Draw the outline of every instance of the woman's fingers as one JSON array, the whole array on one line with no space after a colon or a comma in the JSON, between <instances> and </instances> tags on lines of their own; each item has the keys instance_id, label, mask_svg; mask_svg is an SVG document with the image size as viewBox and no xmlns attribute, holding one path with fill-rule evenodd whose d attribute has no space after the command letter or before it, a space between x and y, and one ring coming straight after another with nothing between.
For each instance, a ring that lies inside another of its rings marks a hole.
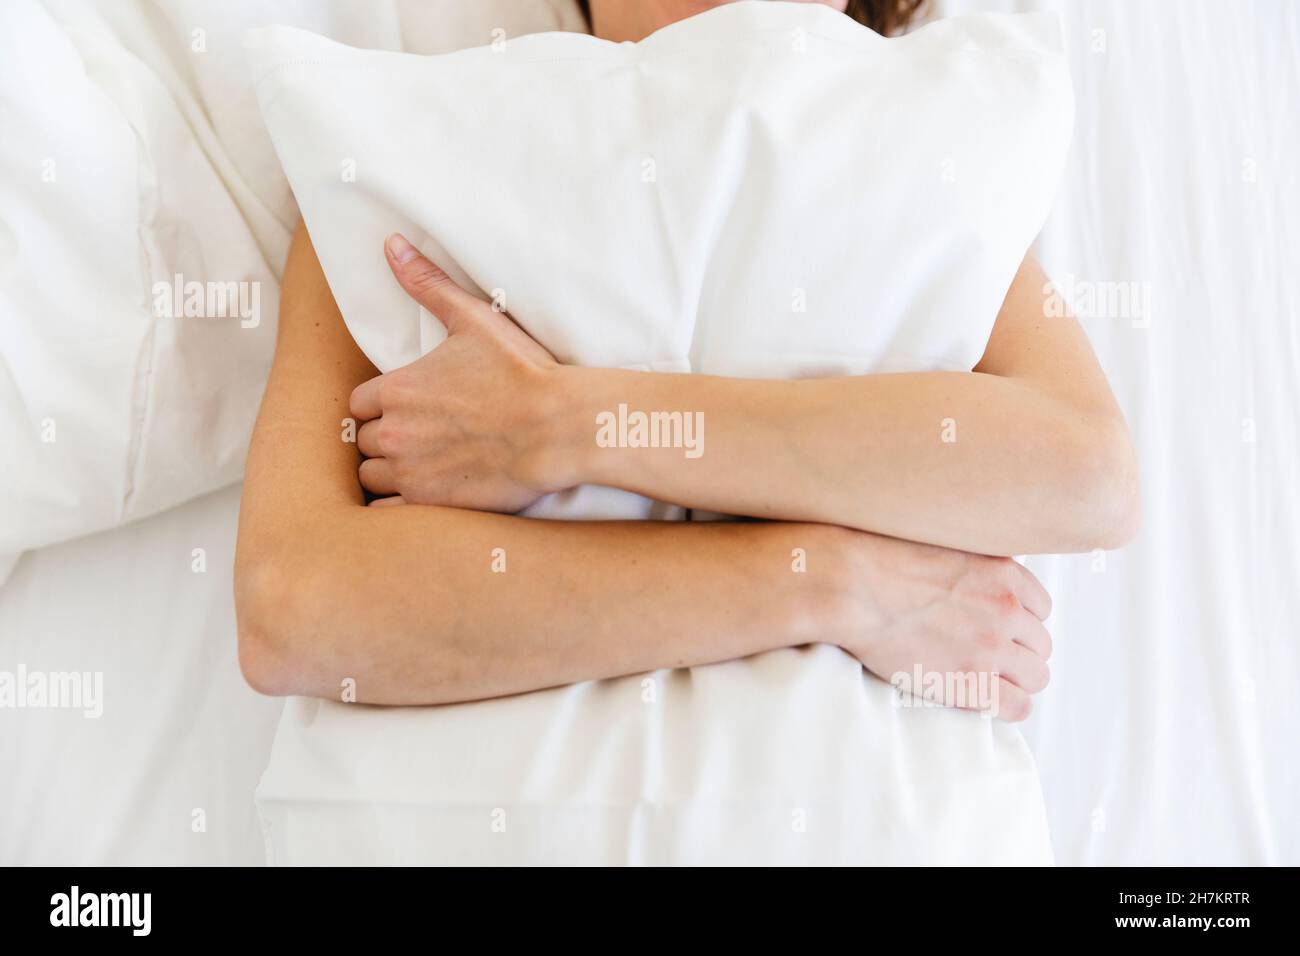
<instances>
[{"instance_id":1,"label":"woman's fingers","mask_svg":"<svg viewBox=\"0 0 1300 956\"><path fill-rule=\"evenodd\" d=\"M1032 694L1004 677L999 675L992 683L987 685L982 682L973 694L966 694L957 699L949 700L944 698L943 692L921 694L924 698L934 703L987 713L992 717L1010 722L1022 721L1028 717L1032 709Z\"/></svg>"},{"instance_id":2,"label":"woman's fingers","mask_svg":"<svg viewBox=\"0 0 1300 956\"><path fill-rule=\"evenodd\" d=\"M373 495L384 496L394 495L398 492L391 462L386 458L368 458L360 464L359 475L362 486Z\"/></svg>"},{"instance_id":3,"label":"woman's fingers","mask_svg":"<svg viewBox=\"0 0 1300 956\"><path fill-rule=\"evenodd\" d=\"M392 496L376 498L369 503L369 507L388 507L402 505L406 503L404 498L400 495L394 495Z\"/></svg>"},{"instance_id":4,"label":"woman's fingers","mask_svg":"<svg viewBox=\"0 0 1300 956\"><path fill-rule=\"evenodd\" d=\"M1045 660L1035 652L1018 643L1010 643L999 655L1000 660L998 670L1001 676L1030 694L1036 694L1045 689L1050 679L1050 671Z\"/></svg>"},{"instance_id":5,"label":"woman's fingers","mask_svg":"<svg viewBox=\"0 0 1300 956\"><path fill-rule=\"evenodd\" d=\"M384 456L379 446L378 433L379 426L382 419L373 419L361 425L357 432L356 439L357 447L361 454L367 458L377 458Z\"/></svg>"},{"instance_id":6,"label":"woman's fingers","mask_svg":"<svg viewBox=\"0 0 1300 956\"><path fill-rule=\"evenodd\" d=\"M1036 654L1045 661L1050 659L1052 651L1052 640L1049 632L1043 623L1030 612L1016 615L1016 621L1011 625L1008 636L1014 641Z\"/></svg>"},{"instance_id":7,"label":"woman's fingers","mask_svg":"<svg viewBox=\"0 0 1300 956\"><path fill-rule=\"evenodd\" d=\"M1049 593L1033 573L1018 562L1013 561L1015 578L1012 588L1023 607L1041 621L1045 621L1050 615L1052 608L1052 601Z\"/></svg>"},{"instance_id":8,"label":"woman's fingers","mask_svg":"<svg viewBox=\"0 0 1300 956\"><path fill-rule=\"evenodd\" d=\"M380 399L380 389L385 376L381 375L362 383L355 388L351 394L349 404L351 415L359 421L366 421L380 417L382 413L382 405Z\"/></svg>"},{"instance_id":9,"label":"woman's fingers","mask_svg":"<svg viewBox=\"0 0 1300 956\"><path fill-rule=\"evenodd\" d=\"M475 306L483 307L484 303L468 292L462 289L439 267L423 255L402 235L394 233L385 242L386 256L391 269L404 291L442 323L450 334L461 332L465 323L473 321L476 314Z\"/></svg>"},{"instance_id":10,"label":"woman's fingers","mask_svg":"<svg viewBox=\"0 0 1300 956\"><path fill-rule=\"evenodd\" d=\"M999 678L997 685L997 697L991 708L991 716L1009 722L1017 722L1025 720L1032 712L1032 698L1030 694L1004 678Z\"/></svg>"}]
</instances>

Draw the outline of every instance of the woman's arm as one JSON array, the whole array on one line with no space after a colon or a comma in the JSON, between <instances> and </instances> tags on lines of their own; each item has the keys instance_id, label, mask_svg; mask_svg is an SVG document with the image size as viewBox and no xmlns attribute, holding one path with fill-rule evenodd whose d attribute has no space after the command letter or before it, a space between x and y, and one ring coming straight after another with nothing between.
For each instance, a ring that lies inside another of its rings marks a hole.
<instances>
[{"instance_id":1,"label":"woman's arm","mask_svg":"<svg viewBox=\"0 0 1300 956\"><path fill-rule=\"evenodd\" d=\"M923 660L928 669L990 669L1004 675L1003 716L1023 717L1030 694L1044 686L1050 642L1040 623L1050 606L1042 587L1019 566L817 524L719 524L541 521L441 507L367 508L356 477L359 455L343 437L349 391L375 372L346 331L305 231L300 228L286 265L276 357L250 450L240 517L236 583L241 665L252 686L267 693L338 696L343 679L353 678L360 701L409 705L467 700L664 667L700 664L808 642L839 643L883 677ZM796 571L795 549L803 549L805 570Z\"/></svg>"},{"instance_id":2,"label":"woman's arm","mask_svg":"<svg viewBox=\"0 0 1300 956\"><path fill-rule=\"evenodd\" d=\"M1048 318L1044 310L1046 278L1034 260L1027 258L1009 290L980 363L972 373L908 373L778 382L683 375L665 376L610 370L565 370L575 405L573 447L581 449L579 480L622 488L693 507L771 518L833 522L870 531L979 553L1002 555L1081 551L1122 546L1137 532L1138 502L1135 462L1127 428L1084 333L1072 316ZM616 408L619 401L638 409L684 409L701 413L707 428L707 453L689 461L679 450L592 448L590 423L600 410ZM578 435L580 419L587 423L585 436Z\"/></svg>"},{"instance_id":3,"label":"woman's arm","mask_svg":"<svg viewBox=\"0 0 1300 956\"><path fill-rule=\"evenodd\" d=\"M1135 533L1138 508L1134 459L1125 424L1086 338L1074 318L1046 318L1044 306L1045 275L1027 258L1009 291L980 364L972 373L933 372L779 381L559 367L514 325L456 287L423 256L399 263L390 253L390 264L408 292L450 323L450 341L412 365L359 388L353 406L359 417L380 420L362 427L362 451L376 458L363 468L362 480L371 490L416 501L515 511L541 493L581 483L609 485L694 508L784 520L826 522L979 553L999 555L1087 550L1120 546ZM703 424L701 454L688 456L683 448L600 447L597 420L620 407L643 412L679 412Z\"/></svg>"},{"instance_id":4,"label":"woman's arm","mask_svg":"<svg viewBox=\"0 0 1300 956\"><path fill-rule=\"evenodd\" d=\"M836 585L845 563L829 555L834 529L805 525L757 525L710 528L689 525L546 522L444 508L367 508L356 477L359 455L343 437L349 392L376 372L347 333L304 230L299 230L286 267L276 356L250 450L241 511L236 576L241 662L252 685L267 692L337 696L343 678L355 678L360 701L387 703L428 703L484 697L673 665L689 665L734 658L784 645L816 641L835 633L844 598ZM813 551L812 574L790 574L790 552L798 546Z\"/></svg>"}]
</instances>

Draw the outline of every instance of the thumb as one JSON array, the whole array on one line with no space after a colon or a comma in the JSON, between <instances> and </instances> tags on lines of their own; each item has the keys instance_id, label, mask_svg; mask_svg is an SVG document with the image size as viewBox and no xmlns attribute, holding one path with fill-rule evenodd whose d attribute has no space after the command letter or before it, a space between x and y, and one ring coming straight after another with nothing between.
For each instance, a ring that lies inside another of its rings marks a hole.
<instances>
[{"instance_id":1,"label":"thumb","mask_svg":"<svg viewBox=\"0 0 1300 956\"><path fill-rule=\"evenodd\" d=\"M466 324L472 321L474 314L473 306L485 304L461 288L439 267L423 255L402 235L394 232L385 242L386 257L391 269L404 291L439 320L451 335L465 330Z\"/></svg>"}]
</instances>

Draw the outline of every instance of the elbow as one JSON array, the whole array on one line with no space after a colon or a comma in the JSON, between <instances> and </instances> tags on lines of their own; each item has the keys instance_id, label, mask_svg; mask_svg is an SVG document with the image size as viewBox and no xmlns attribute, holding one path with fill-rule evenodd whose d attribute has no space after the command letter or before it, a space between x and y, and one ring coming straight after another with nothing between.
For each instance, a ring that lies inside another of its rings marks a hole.
<instances>
[{"instance_id":1,"label":"elbow","mask_svg":"<svg viewBox=\"0 0 1300 956\"><path fill-rule=\"evenodd\" d=\"M445 654L439 635L422 632L419 657L425 668L410 668L411 648L387 639L402 631L376 623L373 605L354 581L355 569L330 556L327 549L320 555L304 556L293 549L278 554L273 550L252 560L241 553L236 563L235 594L239 667L246 682L255 692L272 697L303 696L340 701L342 692L350 686L357 700L379 704L441 704L478 698L458 655Z\"/></svg>"},{"instance_id":2,"label":"elbow","mask_svg":"<svg viewBox=\"0 0 1300 956\"><path fill-rule=\"evenodd\" d=\"M298 639L304 627L296 610L303 605L302 586L278 562L268 559L238 561L235 579L235 598L239 666L246 683L258 693L269 696L287 696L306 692L301 677L304 671L301 650L306 644Z\"/></svg>"},{"instance_id":3,"label":"elbow","mask_svg":"<svg viewBox=\"0 0 1300 956\"><path fill-rule=\"evenodd\" d=\"M1075 500L1078 504L1077 551L1112 550L1121 548L1133 540L1140 528L1141 514L1138 474L1135 452L1127 427L1121 418L1090 429L1081 438L1075 460Z\"/></svg>"}]
</instances>

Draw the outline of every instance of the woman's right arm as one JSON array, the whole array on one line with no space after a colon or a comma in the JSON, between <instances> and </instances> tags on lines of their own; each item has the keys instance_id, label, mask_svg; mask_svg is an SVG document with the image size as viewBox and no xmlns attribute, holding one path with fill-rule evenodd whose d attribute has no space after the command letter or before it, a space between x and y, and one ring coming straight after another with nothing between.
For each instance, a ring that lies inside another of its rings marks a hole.
<instances>
[{"instance_id":1,"label":"woman's right arm","mask_svg":"<svg viewBox=\"0 0 1300 956\"><path fill-rule=\"evenodd\" d=\"M1046 616L1042 587L1018 566L819 524L546 521L439 507L367 507L357 479L358 451L342 437L351 389L376 373L347 332L304 229L300 226L285 270L276 356L250 449L241 508L236 577L241 667L252 686L266 693L337 697L345 679L354 679L358 701L391 704L426 704L479 699L592 679L733 659L780 647L817 642L838 643L885 677L916 650L928 648L930 667L966 653L972 669L997 670L1021 686L1003 695L1011 717L1045 679L1046 633L1022 604ZM803 549L806 571L795 571L795 549Z\"/></svg>"}]
</instances>

